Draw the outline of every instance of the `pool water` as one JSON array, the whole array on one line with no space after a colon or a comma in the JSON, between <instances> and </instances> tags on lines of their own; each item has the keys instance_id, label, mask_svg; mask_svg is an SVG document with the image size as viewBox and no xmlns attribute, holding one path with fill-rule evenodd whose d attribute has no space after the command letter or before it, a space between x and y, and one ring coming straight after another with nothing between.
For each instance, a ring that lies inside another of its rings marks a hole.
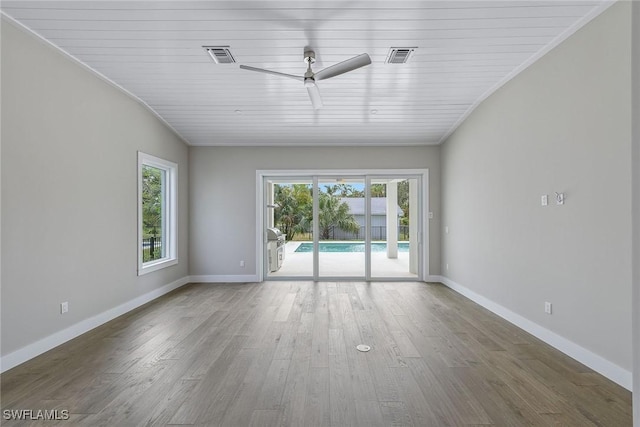
<instances>
[{"instance_id":1,"label":"pool water","mask_svg":"<svg viewBox=\"0 0 640 427\"><path fill-rule=\"evenodd\" d=\"M319 252L364 252L365 247L364 243L343 243L323 242L319 242ZM313 252L313 243L301 243L295 251L296 252ZM386 243L371 243L371 252L386 252ZM409 243L398 243L398 252L409 252Z\"/></svg>"}]
</instances>

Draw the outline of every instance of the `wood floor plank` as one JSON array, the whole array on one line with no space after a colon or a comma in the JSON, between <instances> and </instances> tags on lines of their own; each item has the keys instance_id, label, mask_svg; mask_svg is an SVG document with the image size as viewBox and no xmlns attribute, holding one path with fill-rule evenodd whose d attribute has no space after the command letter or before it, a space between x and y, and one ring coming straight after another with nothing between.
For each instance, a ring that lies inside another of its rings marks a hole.
<instances>
[{"instance_id":1,"label":"wood floor plank","mask_svg":"<svg viewBox=\"0 0 640 427\"><path fill-rule=\"evenodd\" d=\"M539 426L548 425L543 418L532 409L526 402L522 400L510 390L506 384L495 378L491 372L479 365L474 367L464 368L451 368L452 373L472 392L474 397L479 401L483 409L489 416L493 423L497 425L506 425L521 426L532 425Z\"/></svg>"},{"instance_id":2,"label":"wood floor plank","mask_svg":"<svg viewBox=\"0 0 640 427\"><path fill-rule=\"evenodd\" d=\"M285 297L275 316L274 321L278 322L282 322L287 321L292 309L295 300L298 293L288 293Z\"/></svg>"},{"instance_id":3,"label":"wood floor plank","mask_svg":"<svg viewBox=\"0 0 640 427\"><path fill-rule=\"evenodd\" d=\"M561 410L565 420L575 424L584 423L588 420L601 425L620 425L631 415L629 402L624 401L611 394L601 394L599 386L582 386L576 385L539 360L532 359L522 361L521 366L528 372L536 376L549 385L558 396L562 406ZM600 414L607 414L606 419Z\"/></svg>"},{"instance_id":4,"label":"wood floor plank","mask_svg":"<svg viewBox=\"0 0 640 427\"><path fill-rule=\"evenodd\" d=\"M281 411L277 410L254 410L250 420L249 427L275 427L280 425Z\"/></svg>"},{"instance_id":5,"label":"wood floor plank","mask_svg":"<svg viewBox=\"0 0 640 427\"><path fill-rule=\"evenodd\" d=\"M286 383L287 376L290 364L290 359L273 359L266 374L266 377L255 406L256 409L275 410L280 410L281 408L282 397Z\"/></svg>"},{"instance_id":6,"label":"wood floor plank","mask_svg":"<svg viewBox=\"0 0 640 427\"><path fill-rule=\"evenodd\" d=\"M399 400L405 403L409 409L413 424L417 426L431 426L452 425L453 420L445 420L439 419L432 407L432 403L427 401L419 387L409 368L390 368L398 387L400 393Z\"/></svg>"},{"instance_id":7,"label":"wood floor plank","mask_svg":"<svg viewBox=\"0 0 640 427\"><path fill-rule=\"evenodd\" d=\"M329 368L319 367L312 367L309 369L307 386L305 394L304 420L302 425L313 426L327 426L331 425L330 389Z\"/></svg>"},{"instance_id":8,"label":"wood floor plank","mask_svg":"<svg viewBox=\"0 0 640 427\"><path fill-rule=\"evenodd\" d=\"M358 400L355 401L355 413L356 421L352 424L331 424L336 427L345 425L364 426L368 426L373 427L378 426L395 425L393 424L386 424L381 410L379 402L374 401Z\"/></svg>"},{"instance_id":9,"label":"wood floor plank","mask_svg":"<svg viewBox=\"0 0 640 427\"><path fill-rule=\"evenodd\" d=\"M413 358L407 361L411 371L426 399L432 402L436 402L435 410L439 418L451 420L460 425L469 425L492 424L491 420L479 403L474 405L476 399L461 390L456 390L450 386L449 378L452 376L448 368L440 368L444 370L434 372L422 358Z\"/></svg>"},{"instance_id":10,"label":"wood floor plank","mask_svg":"<svg viewBox=\"0 0 640 427\"><path fill-rule=\"evenodd\" d=\"M413 425L409 411L404 402L390 402L387 401L379 403L382 417L382 421L381 425L388 426L407 427Z\"/></svg>"},{"instance_id":11,"label":"wood floor plank","mask_svg":"<svg viewBox=\"0 0 640 427\"><path fill-rule=\"evenodd\" d=\"M246 371L237 395L228 405L221 424L229 426L239 426L248 425L252 414L249 408L262 409L259 405L259 397L266 380L269 369L273 362L273 356L275 349L264 348L262 349L251 349L257 352L253 363ZM199 422L217 422L218 418L211 416L200 417ZM277 363L286 363L289 361L283 360L278 360Z\"/></svg>"},{"instance_id":12,"label":"wood floor plank","mask_svg":"<svg viewBox=\"0 0 640 427\"><path fill-rule=\"evenodd\" d=\"M351 426L356 424L356 410L354 393L350 379L350 375L348 362L344 352L340 354L333 354L329 356L329 386L330 424L333 426Z\"/></svg>"},{"instance_id":13,"label":"wood floor plank","mask_svg":"<svg viewBox=\"0 0 640 427\"><path fill-rule=\"evenodd\" d=\"M237 375L246 365L239 362L248 360L240 356L240 352L246 340L245 336L233 336L226 344L219 356L214 360L210 360L204 374L201 378L193 378L199 380L197 387L193 391L192 398L187 399L175 414L170 423L179 424L193 424L200 418L202 413L208 413L216 399L210 399L202 398L202 395L211 396L215 396L219 394L224 390L225 378L229 376ZM198 365L207 365L199 357L198 359ZM190 379L190 376L183 376L182 379Z\"/></svg>"},{"instance_id":14,"label":"wood floor plank","mask_svg":"<svg viewBox=\"0 0 640 427\"><path fill-rule=\"evenodd\" d=\"M282 406L281 421L282 425L287 426L296 426L303 425L305 415L306 399L306 394L310 365L310 358L302 359L293 357L288 372L281 402Z\"/></svg>"},{"instance_id":15,"label":"wood floor plank","mask_svg":"<svg viewBox=\"0 0 640 427\"><path fill-rule=\"evenodd\" d=\"M329 349L328 345L329 341L329 317L327 308L324 306L316 309L313 321L312 343L311 360L311 368L328 368L329 364Z\"/></svg>"},{"instance_id":16,"label":"wood floor plank","mask_svg":"<svg viewBox=\"0 0 640 427\"><path fill-rule=\"evenodd\" d=\"M375 312L369 310L353 311L364 344L376 349L376 354L381 354L385 361L386 366L391 367L406 367L406 364L401 355L399 347L383 324L376 316Z\"/></svg>"},{"instance_id":17,"label":"wood floor plank","mask_svg":"<svg viewBox=\"0 0 640 427\"><path fill-rule=\"evenodd\" d=\"M276 281L263 283L187 285L0 375L1 409L69 409L69 422L24 422L3 420L3 425L144 426L148 425L239 426L383 426L510 425L631 426L632 413L630 392L440 284L412 282L393 283ZM365 353L355 350L358 344L371 344L372 350Z\"/></svg>"}]
</instances>

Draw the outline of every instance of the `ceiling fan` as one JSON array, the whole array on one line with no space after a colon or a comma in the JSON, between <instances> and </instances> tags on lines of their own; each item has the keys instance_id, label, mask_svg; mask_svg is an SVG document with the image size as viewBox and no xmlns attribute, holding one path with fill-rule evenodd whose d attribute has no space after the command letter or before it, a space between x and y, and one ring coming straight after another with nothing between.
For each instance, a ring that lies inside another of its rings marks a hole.
<instances>
[{"instance_id":1,"label":"ceiling fan","mask_svg":"<svg viewBox=\"0 0 640 427\"><path fill-rule=\"evenodd\" d=\"M268 70L244 65L240 65L241 69L260 72L295 79L303 82L306 87L314 109L318 109L322 107L322 100L316 82L343 74L357 69L364 66L371 64L371 60L368 54L364 53L339 63L335 64L315 73L312 71L311 66L315 61L315 52L307 49L304 53L304 61L307 65L307 70L303 76L299 76Z\"/></svg>"}]
</instances>

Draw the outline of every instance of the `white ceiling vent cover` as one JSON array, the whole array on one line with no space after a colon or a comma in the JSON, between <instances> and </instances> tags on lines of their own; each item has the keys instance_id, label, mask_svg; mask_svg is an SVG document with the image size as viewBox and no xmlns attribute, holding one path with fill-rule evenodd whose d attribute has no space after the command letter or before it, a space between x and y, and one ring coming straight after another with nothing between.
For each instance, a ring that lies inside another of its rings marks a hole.
<instances>
[{"instance_id":1,"label":"white ceiling vent cover","mask_svg":"<svg viewBox=\"0 0 640 427\"><path fill-rule=\"evenodd\" d=\"M396 64L402 64L407 63L415 51L416 47L403 48L397 47L391 47L385 63Z\"/></svg>"},{"instance_id":2,"label":"white ceiling vent cover","mask_svg":"<svg viewBox=\"0 0 640 427\"><path fill-rule=\"evenodd\" d=\"M214 61L215 63L220 64L230 64L236 62L233 56L230 51L230 46L203 46L203 47Z\"/></svg>"}]
</instances>

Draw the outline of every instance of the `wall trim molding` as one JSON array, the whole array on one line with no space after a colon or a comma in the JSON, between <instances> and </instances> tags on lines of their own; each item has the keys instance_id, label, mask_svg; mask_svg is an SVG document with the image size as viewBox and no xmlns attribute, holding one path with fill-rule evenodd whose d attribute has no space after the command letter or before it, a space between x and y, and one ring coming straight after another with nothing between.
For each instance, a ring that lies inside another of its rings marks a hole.
<instances>
[{"instance_id":1,"label":"wall trim molding","mask_svg":"<svg viewBox=\"0 0 640 427\"><path fill-rule=\"evenodd\" d=\"M439 281L449 288L471 300L555 348L625 388L631 391L632 385L632 373L608 360L538 324L473 291L468 288L453 281L445 276L439 276Z\"/></svg>"},{"instance_id":2,"label":"wall trim molding","mask_svg":"<svg viewBox=\"0 0 640 427\"><path fill-rule=\"evenodd\" d=\"M258 275L193 275L189 277L189 282L192 283L246 283L259 282Z\"/></svg>"},{"instance_id":3,"label":"wall trim molding","mask_svg":"<svg viewBox=\"0 0 640 427\"><path fill-rule=\"evenodd\" d=\"M186 276L182 278L146 293L124 303L89 318L83 320L19 349L0 358L0 372L4 372L25 362L60 345L112 320L182 286L189 284L189 277Z\"/></svg>"}]
</instances>

